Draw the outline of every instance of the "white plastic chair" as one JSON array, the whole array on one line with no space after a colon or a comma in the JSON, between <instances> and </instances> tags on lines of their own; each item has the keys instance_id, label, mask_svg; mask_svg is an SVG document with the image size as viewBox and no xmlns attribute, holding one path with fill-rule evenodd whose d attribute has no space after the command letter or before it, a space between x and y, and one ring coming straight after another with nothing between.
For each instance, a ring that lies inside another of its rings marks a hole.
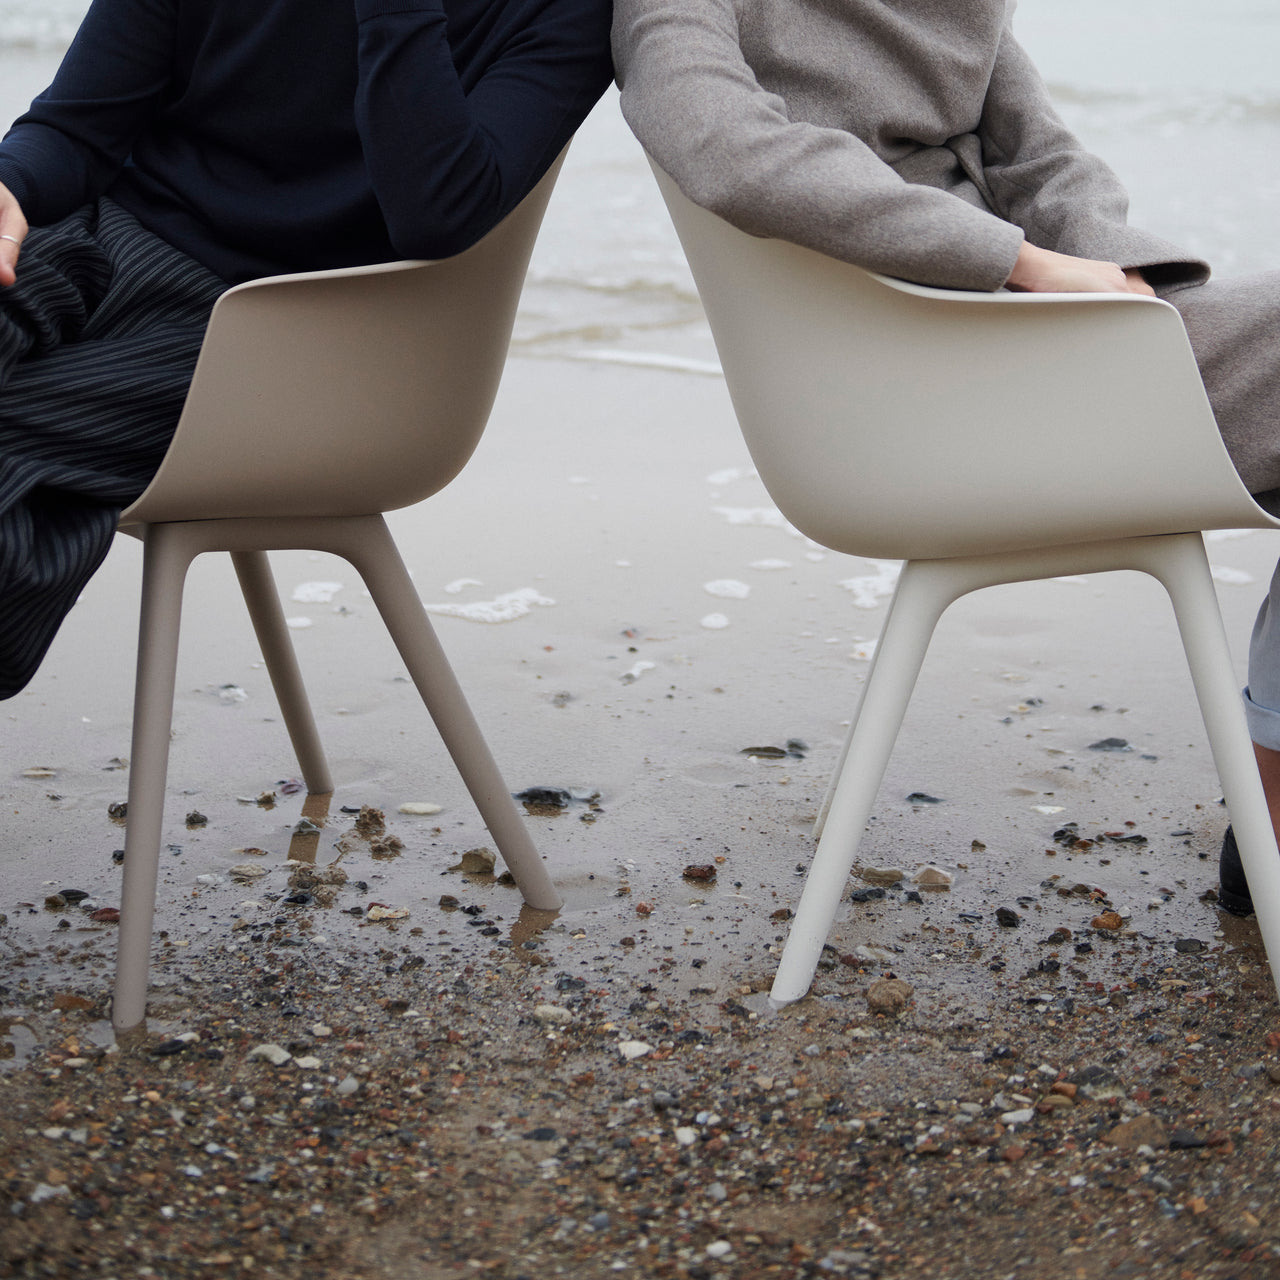
<instances>
[{"instance_id":1,"label":"white plastic chair","mask_svg":"<svg viewBox=\"0 0 1280 1280\"><path fill-rule=\"evenodd\" d=\"M808 537L839 552L906 561L850 733L814 830L820 839L771 993L775 1003L794 1002L809 989L935 624L950 602L985 585L1132 568L1157 577L1171 598L1273 972L1280 973L1280 865L1205 553L1201 529L1280 526L1246 493L1220 439L1179 315L1166 303L1133 295L1050 295L960 292L921 287L864 271L792 244L749 236L687 200L668 175L654 168L707 312L736 413L761 479L784 516Z\"/></svg>"},{"instance_id":2,"label":"white plastic chair","mask_svg":"<svg viewBox=\"0 0 1280 1280\"><path fill-rule=\"evenodd\" d=\"M559 167L558 163L518 208L474 247L445 261L397 263L268 278L229 289L214 309L176 435L152 484L121 517L121 529L144 542L143 581L118 958L112 1018L118 1032L144 1020L183 587L189 563L201 552L229 550L308 791L326 794L333 786L265 554L274 549L322 550L347 558L363 578L415 684L527 903L557 910L559 898L463 697L381 514L420 501L444 487L467 462L481 435L498 388L530 253Z\"/></svg>"}]
</instances>

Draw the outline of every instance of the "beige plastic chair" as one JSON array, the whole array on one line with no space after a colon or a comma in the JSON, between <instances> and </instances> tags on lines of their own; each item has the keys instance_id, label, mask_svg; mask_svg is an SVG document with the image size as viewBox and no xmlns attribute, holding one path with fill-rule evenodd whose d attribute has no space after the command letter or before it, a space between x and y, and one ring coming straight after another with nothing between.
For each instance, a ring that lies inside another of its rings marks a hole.
<instances>
[{"instance_id":1,"label":"beige plastic chair","mask_svg":"<svg viewBox=\"0 0 1280 1280\"><path fill-rule=\"evenodd\" d=\"M1273 971L1280 974L1280 864L1205 554L1201 529L1280 526L1243 489L1220 439L1180 318L1169 304L1131 295L986 294L925 288L864 271L792 244L748 236L690 202L655 165L656 176L689 260L715 339L737 416L763 483L786 518L808 537L841 553L906 560L852 728L814 831L820 839L772 990L776 1003L794 1002L808 991L936 621L954 599L986 585L1119 569L1138 569L1156 577L1169 591Z\"/></svg>"},{"instance_id":2,"label":"beige plastic chair","mask_svg":"<svg viewBox=\"0 0 1280 1280\"><path fill-rule=\"evenodd\" d=\"M235 287L218 299L174 440L152 484L121 517L121 528L144 542L144 567L119 944L113 1010L116 1030L132 1029L144 1019L183 586L189 563L201 552L229 550L308 791L326 794L333 786L265 554L274 549L317 549L345 557L360 573L504 860L529 905L554 910L562 904L463 697L381 514L426 499L455 477L475 449L496 396L530 253L558 171L559 162L518 208L474 247L445 261L396 263L262 279Z\"/></svg>"}]
</instances>

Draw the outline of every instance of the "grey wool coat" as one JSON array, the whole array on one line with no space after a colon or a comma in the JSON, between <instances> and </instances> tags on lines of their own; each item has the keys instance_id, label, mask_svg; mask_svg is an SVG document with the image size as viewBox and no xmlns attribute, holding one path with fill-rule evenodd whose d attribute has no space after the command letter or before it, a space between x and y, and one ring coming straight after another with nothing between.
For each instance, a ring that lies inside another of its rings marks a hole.
<instances>
[{"instance_id":1,"label":"grey wool coat","mask_svg":"<svg viewBox=\"0 0 1280 1280\"><path fill-rule=\"evenodd\" d=\"M783 238L867 268L934 286L988 290L1004 285L1024 238L1045 249L1137 268L1183 314L1225 441L1246 484L1255 492L1280 487L1280 273L1207 285L1208 265L1163 239L1127 225L1127 196L1113 172L1079 143L1056 114L1039 75L1011 32L1013 0L615 0L614 57L625 117L644 147L694 201L753 234Z\"/></svg>"}]
</instances>

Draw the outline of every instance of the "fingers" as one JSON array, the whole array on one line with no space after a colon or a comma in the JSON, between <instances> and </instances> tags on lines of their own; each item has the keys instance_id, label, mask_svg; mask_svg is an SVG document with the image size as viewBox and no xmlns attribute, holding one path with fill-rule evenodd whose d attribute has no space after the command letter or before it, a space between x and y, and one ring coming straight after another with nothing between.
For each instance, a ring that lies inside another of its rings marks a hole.
<instances>
[{"instance_id":1,"label":"fingers","mask_svg":"<svg viewBox=\"0 0 1280 1280\"><path fill-rule=\"evenodd\" d=\"M1155 298L1155 292L1151 285L1147 282L1138 268L1128 268L1124 273L1130 292Z\"/></svg>"},{"instance_id":2,"label":"fingers","mask_svg":"<svg viewBox=\"0 0 1280 1280\"><path fill-rule=\"evenodd\" d=\"M6 287L13 284L16 278L16 268L22 243L28 232L27 221L17 200L8 189L0 185L0 287Z\"/></svg>"}]
</instances>

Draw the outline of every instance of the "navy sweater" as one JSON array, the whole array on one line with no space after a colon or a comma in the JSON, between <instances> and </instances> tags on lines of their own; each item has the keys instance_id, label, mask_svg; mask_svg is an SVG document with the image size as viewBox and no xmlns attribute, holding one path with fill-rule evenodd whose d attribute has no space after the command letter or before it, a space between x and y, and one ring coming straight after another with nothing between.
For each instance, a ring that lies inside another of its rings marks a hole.
<instances>
[{"instance_id":1,"label":"navy sweater","mask_svg":"<svg viewBox=\"0 0 1280 1280\"><path fill-rule=\"evenodd\" d=\"M15 194L32 225L48 225L104 193L128 209L149 229L231 282L281 272L450 255L470 246L517 204L552 162L609 82L610 0L95 0L54 81L0 143L0 181Z\"/></svg>"}]
</instances>

